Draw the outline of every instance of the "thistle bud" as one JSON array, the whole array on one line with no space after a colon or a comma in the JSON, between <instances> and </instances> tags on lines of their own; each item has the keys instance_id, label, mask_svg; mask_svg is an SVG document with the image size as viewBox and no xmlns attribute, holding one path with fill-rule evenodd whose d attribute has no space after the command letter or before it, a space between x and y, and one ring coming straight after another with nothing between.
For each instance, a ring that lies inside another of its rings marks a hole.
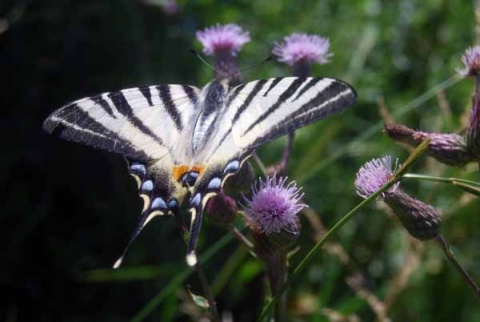
<instances>
[{"instance_id":1,"label":"thistle bud","mask_svg":"<svg viewBox=\"0 0 480 322\"><path fill-rule=\"evenodd\" d=\"M217 225L222 226L227 226L233 224L236 218L237 212L237 208L236 201L222 191L218 194L210 199L207 203L206 208L208 217L211 222Z\"/></svg>"},{"instance_id":2,"label":"thistle bud","mask_svg":"<svg viewBox=\"0 0 480 322\"><path fill-rule=\"evenodd\" d=\"M455 134L431 133L414 130L400 124L385 124L385 131L389 137L398 142L404 143L412 147L415 147L424 141L425 139L430 138L431 140L425 153L440 162L449 165L463 167L467 162L473 161L473 157L468 148L464 138L462 136Z\"/></svg>"},{"instance_id":3,"label":"thistle bud","mask_svg":"<svg viewBox=\"0 0 480 322\"><path fill-rule=\"evenodd\" d=\"M442 221L440 216L435 208L425 203L410 196L398 188L395 192L385 194L384 201L393 211L400 220L407 231L414 237L420 240L428 240L436 237Z\"/></svg>"},{"instance_id":4,"label":"thistle bud","mask_svg":"<svg viewBox=\"0 0 480 322\"><path fill-rule=\"evenodd\" d=\"M441 223L441 218L435 208L419 200L413 198L401 190L398 182L380 195L384 201L393 211L410 234L414 237L421 240L427 240L436 237ZM375 159L362 166L358 172L355 183L357 194L364 198L367 198L382 187L392 178L393 174L391 168L391 158L388 156L381 159Z\"/></svg>"}]
</instances>

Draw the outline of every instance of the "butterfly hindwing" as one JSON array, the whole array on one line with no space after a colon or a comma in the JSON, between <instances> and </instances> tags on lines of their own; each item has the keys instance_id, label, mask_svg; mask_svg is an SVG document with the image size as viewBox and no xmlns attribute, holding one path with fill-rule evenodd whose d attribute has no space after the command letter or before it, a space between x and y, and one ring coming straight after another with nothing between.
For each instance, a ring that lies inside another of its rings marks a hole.
<instances>
[{"instance_id":1,"label":"butterfly hindwing","mask_svg":"<svg viewBox=\"0 0 480 322\"><path fill-rule=\"evenodd\" d=\"M143 202L143 208L135 229L124 251L119 259L114 263L114 268L119 267L126 253L133 242L147 224L155 217L171 214L176 215L178 213L181 202L187 193L187 189L183 187L173 179L174 177L170 166L170 162L164 162L164 159L153 163L147 164L135 161L129 161L129 174L135 179L140 196Z\"/></svg>"}]
</instances>

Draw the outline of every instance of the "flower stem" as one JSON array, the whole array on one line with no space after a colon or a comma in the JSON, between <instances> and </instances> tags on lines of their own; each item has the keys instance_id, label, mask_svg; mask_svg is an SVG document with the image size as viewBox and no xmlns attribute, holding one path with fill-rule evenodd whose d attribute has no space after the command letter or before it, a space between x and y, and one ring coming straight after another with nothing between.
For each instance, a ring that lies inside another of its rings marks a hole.
<instances>
[{"instance_id":1,"label":"flower stem","mask_svg":"<svg viewBox=\"0 0 480 322\"><path fill-rule=\"evenodd\" d=\"M221 322L221 318L220 317L217 309L215 300L209 284L205 274L203 268L200 263L201 262L197 262L196 266L195 264L195 269L199 278L204 294L208 302L208 308L212 317L212 321L217 322Z\"/></svg>"},{"instance_id":2,"label":"flower stem","mask_svg":"<svg viewBox=\"0 0 480 322\"><path fill-rule=\"evenodd\" d=\"M285 174L286 172L286 168L287 168L290 157L291 151L293 144L294 136L294 132L289 132L287 137L287 141L284 149L281 164L281 170L282 174Z\"/></svg>"},{"instance_id":3,"label":"flower stem","mask_svg":"<svg viewBox=\"0 0 480 322\"><path fill-rule=\"evenodd\" d=\"M267 271L269 280L270 288L272 296L278 297L278 301L275 303L274 310L274 322L282 322L286 320L286 294L282 288L287 279L287 269L286 265L287 261L286 251L278 251L269 258L267 262Z\"/></svg>"},{"instance_id":4,"label":"flower stem","mask_svg":"<svg viewBox=\"0 0 480 322\"><path fill-rule=\"evenodd\" d=\"M480 288L467 272L460 264L457 260L453 252L446 241L444 237L439 233L436 238L437 243L440 245L446 256L448 260L460 273L466 282L473 291L478 298L480 298Z\"/></svg>"}]
</instances>

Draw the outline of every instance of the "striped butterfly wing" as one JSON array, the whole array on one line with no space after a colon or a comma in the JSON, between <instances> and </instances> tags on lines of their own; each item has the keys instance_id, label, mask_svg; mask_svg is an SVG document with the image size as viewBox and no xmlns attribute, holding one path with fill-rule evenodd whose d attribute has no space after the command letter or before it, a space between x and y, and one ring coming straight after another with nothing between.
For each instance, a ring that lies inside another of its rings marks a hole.
<instances>
[{"instance_id":1,"label":"striped butterfly wing","mask_svg":"<svg viewBox=\"0 0 480 322\"><path fill-rule=\"evenodd\" d=\"M50 115L44 123L44 130L65 139L81 143L123 155L129 160L129 172L136 180L140 196L145 203L137 227L124 252L114 267L119 266L126 251L145 225L155 216L178 211L179 206L187 190L173 180L174 176L172 172L176 164L189 164L192 158L191 151L188 144L190 140L189 133L199 112L197 101L200 90L192 86L176 85L160 85L127 89L116 92L109 92L70 103Z\"/></svg>"},{"instance_id":2,"label":"striped butterfly wing","mask_svg":"<svg viewBox=\"0 0 480 322\"><path fill-rule=\"evenodd\" d=\"M356 94L353 88L345 82L335 79L306 77L308 78L287 77L259 80L240 85L232 89L227 99L225 110L218 120L215 134L210 141L194 159L194 163L208 165L203 176L198 181L193 191L190 203L191 221L191 235L187 257L187 261L191 265L196 262L195 247L196 241L200 227L203 210L209 198L219 193L226 179L237 172L242 164L256 147L306 125L342 111L353 104L356 98Z\"/></svg>"}]
</instances>

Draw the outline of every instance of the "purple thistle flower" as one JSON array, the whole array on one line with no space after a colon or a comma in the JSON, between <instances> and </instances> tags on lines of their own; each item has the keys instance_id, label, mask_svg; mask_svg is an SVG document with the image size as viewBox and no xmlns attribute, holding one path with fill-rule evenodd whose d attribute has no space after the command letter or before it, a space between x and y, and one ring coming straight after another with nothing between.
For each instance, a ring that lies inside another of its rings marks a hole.
<instances>
[{"instance_id":1,"label":"purple thistle flower","mask_svg":"<svg viewBox=\"0 0 480 322\"><path fill-rule=\"evenodd\" d=\"M242 46L250 40L249 33L243 30L240 26L233 24L222 25L218 24L217 25L196 33L197 39L201 42L204 47L203 51L207 55L214 55L215 67L215 73L216 79L229 79L231 84L235 85L240 83L240 72L236 63L235 59Z\"/></svg>"},{"instance_id":2,"label":"purple thistle flower","mask_svg":"<svg viewBox=\"0 0 480 322\"><path fill-rule=\"evenodd\" d=\"M393 177L392 168L392 161L390 156L387 156L371 160L361 167L357 173L355 183L357 194L363 198L367 198L378 190L388 182ZM399 181L386 192L392 193L399 187ZM395 167L394 172L398 166L398 158L395 162ZM382 195L383 198L385 196L385 192Z\"/></svg>"},{"instance_id":3,"label":"purple thistle flower","mask_svg":"<svg viewBox=\"0 0 480 322\"><path fill-rule=\"evenodd\" d=\"M298 33L294 33L285 37L282 43L276 43L272 51L273 54L277 56L279 61L287 64L293 66L296 64L305 64L309 65L313 63L325 64L330 61L328 60L333 54L329 53L329 48L330 44L328 39L317 35L311 35Z\"/></svg>"},{"instance_id":4,"label":"purple thistle flower","mask_svg":"<svg viewBox=\"0 0 480 322\"><path fill-rule=\"evenodd\" d=\"M283 230L290 232L298 230L297 215L306 205L300 202L303 194L294 181L291 182L286 185L287 177L283 178L274 176L263 181L261 178L253 187L253 193L251 201L245 198L247 204L245 207L246 213L254 226L262 233L268 234L273 233L277 233Z\"/></svg>"},{"instance_id":5,"label":"purple thistle flower","mask_svg":"<svg viewBox=\"0 0 480 322\"><path fill-rule=\"evenodd\" d=\"M401 190L399 186L399 181L389 189L381 194L381 198L393 211L400 220L405 229L414 237L421 240L427 240L435 237L441 224L441 218L437 211L431 206L410 196ZM361 167L357 174L355 183L357 194L363 198L367 198L387 183L393 177L392 168L392 161L390 155L382 158L374 159ZM399 167L397 158L395 167Z\"/></svg>"},{"instance_id":6,"label":"purple thistle flower","mask_svg":"<svg viewBox=\"0 0 480 322\"><path fill-rule=\"evenodd\" d=\"M203 52L207 55L212 55L219 51L228 51L231 55L236 56L244 44L250 41L249 32L245 31L239 26L235 24L230 24L222 25L218 24L215 26L207 28L203 31L197 31L196 34L197 39L201 42L204 47Z\"/></svg>"},{"instance_id":7,"label":"purple thistle flower","mask_svg":"<svg viewBox=\"0 0 480 322\"><path fill-rule=\"evenodd\" d=\"M462 58L462 61L464 65L464 69L457 69L457 70L463 77L480 75L480 46L475 46L467 49L464 54Z\"/></svg>"}]
</instances>

